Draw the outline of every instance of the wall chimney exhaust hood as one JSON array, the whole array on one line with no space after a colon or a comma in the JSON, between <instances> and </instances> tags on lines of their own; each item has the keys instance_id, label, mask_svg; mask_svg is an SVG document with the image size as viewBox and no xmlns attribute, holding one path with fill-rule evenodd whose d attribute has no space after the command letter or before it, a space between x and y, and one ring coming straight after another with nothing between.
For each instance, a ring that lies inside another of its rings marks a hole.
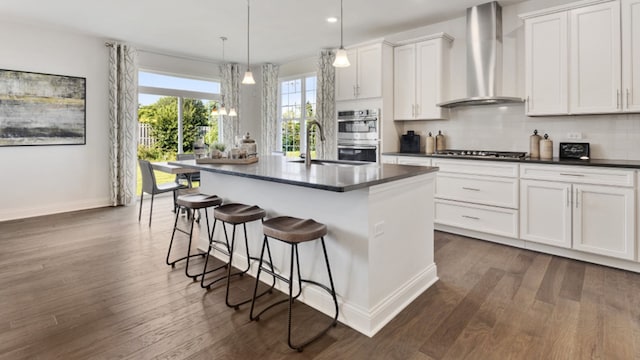
<instances>
[{"instance_id":1,"label":"wall chimney exhaust hood","mask_svg":"<svg viewBox=\"0 0 640 360\"><path fill-rule=\"evenodd\" d=\"M468 8L466 17L467 37L466 43L467 49L467 97L465 98L447 101L436 105L447 108L466 106L498 104L509 103L523 103L523 98L505 96L501 96L502 78L502 9L498 2L495 1Z\"/></svg>"}]
</instances>

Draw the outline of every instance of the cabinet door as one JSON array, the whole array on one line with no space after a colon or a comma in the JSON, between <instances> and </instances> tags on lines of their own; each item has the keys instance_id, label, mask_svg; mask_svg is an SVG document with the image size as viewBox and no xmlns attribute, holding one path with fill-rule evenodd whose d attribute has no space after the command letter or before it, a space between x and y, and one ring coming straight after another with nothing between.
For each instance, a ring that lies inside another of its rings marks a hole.
<instances>
[{"instance_id":1,"label":"cabinet door","mask_svg":"<svg viewBox=\"0 0 640 360\"><path fill-rule=\"evenodd\" d=\"M382 43L358 48L357 63L357 73L356 96L360 99L367 98L382 97Z\"/></svg>"},{"instance_id":2,"label":"cabinet door","mask_svg":"<svg viewBox=\"0 0 640 360\"><path fill-rule=\"evenodd\" d=\"M443 85L443 39L435 39L416 44L416 77L417 81L416 86L416 119L439 119L443 118L443 109L435 104L442 102Z\"/></svg>"},{"instance_id":3,"label":"cabinet door","mask_svg":"<svg viewBox=\"0 0 640 360\"><path fill-rule=\"evenodd\" d=\"M394 48L394 120L410 120L415 118L415 100L416 74L415 69L416 65L415 60L415 44L401 46Z\"/></svg>"},{"instance_id":4,"label":"cabinet door","mask_svg":"<svg viewBox=\"0 0 640 360\"><path fill-rule=\"evenodd\" d=\"M571 248L571 210L572 206L571 195L571 184L529 180L520 180L520 239L529 241L567 248Z\"/></svg>"},{"instance_id":5,"label":"cabinet door","mask_svg":"<svg viewBox=\"0 0 640 360\"><path fill-rule=\"evenodd\" d=\"M635 198L634 189L630 188L609 187L592 185L574 185L574 195L573 216L574 236L573 247L578 250L603 255L632 260L635 258Z\"/></svg>"},{"instance_id":6,"label":"cabinet door","mask_svg":"<svg viewBox=\"0 0 640 360\"><path fill-rule=\"evenodd\" d=\"M622 0L621 6L622 22L622 63L623 69L622 76L623 88L622 86L623 96L624 111L629 111L640 112L640 0Z\"/></svg>"},{"instance_id":7,"label":"cabinet door","mask_svg":"<svg viewBox=\"0 0 640 360\"><path fill-rule=\"evenodd\" d=\"M527 115L568 114L568 75L567 71L568 59L567 41L568 37L567 23L568 13L562 12L528 19L525 22L525 75L527 103Z\"/></svg>"},{"instance_id":8,"label":"cabinet door","mask_svg":"<svg viewBox=\"0 0 640 360\"><path fill-rule=\"evenodd\" d=\"M357 73L357 49L350 49L346 52L351 65L351 66L344 68L336 68L336 88L335 95L336 101L351 100L356 99Z\"/></svg>"},{"instance_id":9,"label":"cabinet door","mask_svg":"<svg viewBox=\"0 0 640 360\"><path fill-rule=\"evenodd\" d=\"M621 74L620 14L620 7L619 2L607 2L570 11L571 36L570 41L570 113L574 114L585 113L609 113L622 111Z\"/></svg>"}]
</instances>

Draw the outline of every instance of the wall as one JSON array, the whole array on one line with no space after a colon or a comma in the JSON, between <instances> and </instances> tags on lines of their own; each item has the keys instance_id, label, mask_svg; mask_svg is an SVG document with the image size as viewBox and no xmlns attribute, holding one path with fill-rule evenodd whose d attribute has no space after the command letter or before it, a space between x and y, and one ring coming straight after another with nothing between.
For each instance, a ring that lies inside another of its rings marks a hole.
<instances>
[{"instance_id":1,"label":"wall","mask_svg":"<svg viewBox=\"0 0 640 360\"><path fill-rule=\"evenodd\" d=\"M34 146L0 147L0 157L2 161L2 175L0 179L0 221L109 205L108 114L108 51L104 44L104 39L81 35L58 28L49 28L38 25L18 23L8 19L0 19L0 42L2 46L2 55L0 59L0 68L5 69L38 72L81 77L86 77L86 145L60 146Z\"/></svg>"},{"instance_id":2,"label":"wall","mask_svg":"<svg viewBox=\"0 0 640 360\"><path fill-rule=\"evenodd\" d=\"M640 160L638 145L640 141L640 114L616 115L596 115L541 117L526 117L523 103L504 106L488 106L457 108L451 110L449 120L429 121L402 121L402 131L413 130L425 137L430 132L437 133L440 129L446 135L446 147L453 149L478 149L529 152L529 137L536 128L541 134L548 133L554 142L554 153L557 157L559 143L563 141L582 141L591 143L591 157L596 158ZM536 0L503 7L503 95L525 97L524 58L524 23L518 18L518 14L529 12L571 2L564 0ZM387 37L392 41L414 38L423 35L441 32L446 32L455 37L451 50L451 79L450 99L464 97L466 88L466 29L465 17L459 18ZM567 140L567 132L582 132L583 140ZM423 136L422 143L424 147L425 140Z\"/></svg>"}]
</instances>

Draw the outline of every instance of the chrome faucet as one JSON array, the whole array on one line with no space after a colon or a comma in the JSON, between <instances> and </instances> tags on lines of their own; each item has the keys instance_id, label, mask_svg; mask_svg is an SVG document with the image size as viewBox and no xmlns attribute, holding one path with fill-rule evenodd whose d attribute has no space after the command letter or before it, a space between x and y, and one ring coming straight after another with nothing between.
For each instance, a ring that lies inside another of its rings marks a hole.
<instances>
[{"instance_id":1,"label":"chrome faucet","mask_svg":"<svg viewBox=\"0 0 640 360\"><path fill-rule=\"evenodd\" d=\"M311 120L307 122L306 133L306 143L305 162L305 166L309 167L311 164L310 135L311 129L312 128L314 124L318 129L320 136L321 141L325 141L325 138L322 126L321 125L318 121L314 120Z\"/></svg>"}]
</instances>

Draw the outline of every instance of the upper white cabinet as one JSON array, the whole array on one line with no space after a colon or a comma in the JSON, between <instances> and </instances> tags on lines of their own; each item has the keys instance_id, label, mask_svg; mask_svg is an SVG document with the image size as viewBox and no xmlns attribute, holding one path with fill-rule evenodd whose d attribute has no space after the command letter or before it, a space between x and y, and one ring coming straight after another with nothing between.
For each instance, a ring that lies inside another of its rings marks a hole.
<instances>
[{"instance_id":1,"label":"upper white cabinet","mask_svg":"<svg viewBox=\"0 0 640 360\"><path fill-rule=\"evenodd\" d=\"M622 24L622 85L624 110L629 111L640 112L640 0L622 0L621 4Z\"/></svg>"},{"instance_id":2,"label":"upper white cabinet","mask_svg":"<svg viewBox=\"0 0 640 360\"><path fill-rule=\"evenodd\" d=\"M640 0L607 1L585 7L585 1L522 15L525 22L525 71L527 98L527 115L584 114L635 112L640 111L640 81L638 72L640 60Z\"/></svg>"},{"instance_id":3,"label":"upper white cabinet","mask_svg":"<svg viewBox=\"0 0 640 360\"><path fill-rule=\"evenodd\" d=\"M382 43L378 43L347 50L347 55L352 65L345 68L336 68L336 101L350 100L381 97L382 93L383 72L382 65L383 60Z\"/></svg>"},{"instance_id":4,"label":"upper white cabinet","mask_svg":"<svg viewBox=\"0 0 640 360\"><path fill-rule=\"evenodd\" d=\"M437 106L446 96L449 82L448 59L449 48L452 38L446 34L440 33L420 42L397 46L394 50L394 120L417 120L440 119L446 118L447 110Z\"/></svg>"},{"instance_id":5,"label":"upper white cabinet","mask_svg":"<svg viewBox=\"0 0 640 360\"><path fill-rule=\"evenodd\" d=\"M614 113L622 110L621 97L621 56L620 33L620 4L616 2L610 2L577 9L569 11L570 32L570 64L570 113L576 114L583 113Z\"/></svg>"},{"instance_id":6,"label":"upper white cabinet","mask_svg":"<svg viewBox=\"0 0 640 360\"><path fill-rule=\"evenodd\" d=\"M568 63L567 32L567 22L568 16L566 12L561 12L533 18L525 20L525 64L526 72L525 76L527 99L527 115L536 115L563 114L568 113L568 76L567 67Z\"/></svg>"}]
</instances>

